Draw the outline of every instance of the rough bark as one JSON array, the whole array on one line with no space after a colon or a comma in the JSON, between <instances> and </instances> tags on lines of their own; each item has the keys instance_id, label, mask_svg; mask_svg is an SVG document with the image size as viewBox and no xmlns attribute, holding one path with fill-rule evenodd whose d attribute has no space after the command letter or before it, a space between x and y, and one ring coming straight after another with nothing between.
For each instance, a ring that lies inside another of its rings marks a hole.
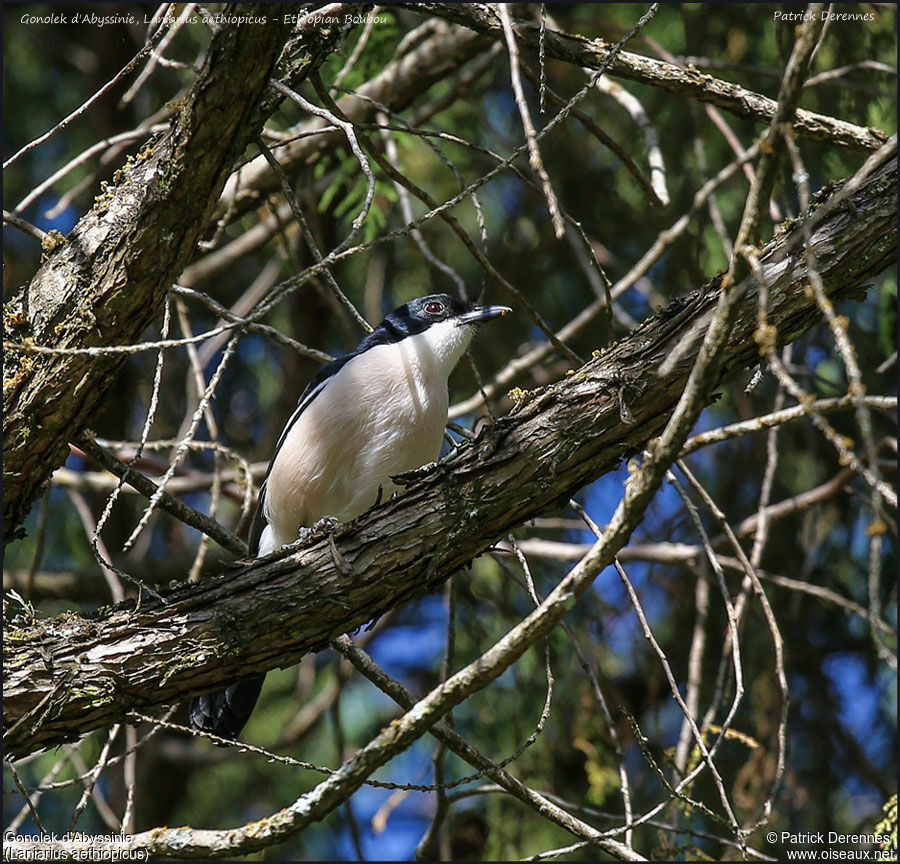
<instances>
[{"instance_id":1,"label":"rough bark","mask_svg":"<svg viewBox=\"0 0 900 864\"><path fill-rule=\"evenodd\" d=\"M718 277L702 290L672 303L625 338L555 385L522 395L513 410L444 462L418 475L408 490L330 536L313 538L296 551L279 554L203 584L174 590L163 603L144 600L137 609L125 604L89 617L69 614L44 622L25 622L5 638L4 719L6 752L18 757L123 718L129 710L168 704L232 679L296 662L302 655L433 588L515 526L568 497L576 489L611 470L661 429L683 388L720 290ZM835 206L826 203L809 219L818 269L833 302L861 293L859 287L896 259L896 164L893 158ZM806 267L798 225L771 241L761 258L769 290L768 318L782 344L792 341L821 319L814 300L805 289ZM722 380L757 362L755 284L749 280L731 288L739 304L720 374ZM668 377L660 378L658 368L677 347L685 352Z\"/></svg>"},{"instance_id":2,"label":"rough bark","mask_svg":"<svg viewBox=\"0 0 900 864\"><path fill-rule=\"evenodd\" d=\"M14 299L3 315L7 340L66 350L135 343L159 312L167 289L192 257L198 236L214 207L237 158L258 133L266 114L258 107L291 29L283 14L293 7L277 5L266 6L266 24L225 24L213 38L206 63L191 94L170 131L144 149L133 162L120 170L67 238L57 237L44 242L45 260L29 284ZM4 369L4 536L14 536L49 476L66 459L69 441L94 413L126 355L28 354L6 349ZM288 45L292 65L305 75L317 67L340 34L336 26L298 32ZM259 14L259 6L237 4L227 7L226 15ZM271 112L278 102L270 98L265 103Z\"/></svg>"}]
</instances>

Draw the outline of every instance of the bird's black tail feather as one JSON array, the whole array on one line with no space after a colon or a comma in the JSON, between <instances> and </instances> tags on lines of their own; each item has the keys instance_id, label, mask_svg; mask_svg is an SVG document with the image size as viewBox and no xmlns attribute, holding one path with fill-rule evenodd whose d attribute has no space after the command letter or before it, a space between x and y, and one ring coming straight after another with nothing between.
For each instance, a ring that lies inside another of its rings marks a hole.
<instances>
[{"instance_id":1,"label":"bird's black tail feather","mask_svg":"<svg viewBox=\"0 0 900 864\"><path fill-rule=\"evenodd\" d=\"M193 699L190 705L190 724L192 728L232 740L236 738L247 722L257 702L265 677L261 676L244 679L222 691L205 693Z\"/></svg>"}]
</instances>

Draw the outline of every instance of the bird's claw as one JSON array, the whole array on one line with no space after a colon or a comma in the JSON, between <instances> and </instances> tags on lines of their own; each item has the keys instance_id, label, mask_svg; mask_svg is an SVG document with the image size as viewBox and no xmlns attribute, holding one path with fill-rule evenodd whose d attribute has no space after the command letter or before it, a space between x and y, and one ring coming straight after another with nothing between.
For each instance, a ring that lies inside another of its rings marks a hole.
<instances>
[{"instance_id":1,"label":"bird's claw","mask_svg":"<svg viewBox=\"0 0 900 864\"><path fill-rule=\"evenodd\" d=\"M309 530L312 533L334 533L337 529L341 527L342 523L336 516L326 516L318 520Z\"/></svg>"},{"instance_id":2,"label":"bird's claw","mask_svg":"<svg viewBox=\"0 0 900 864\"><path fill-rule=\"evenodd\" d=\"M327 516L320 519L311 526L301 526L299 529L297 539L281 547L283 550L290 549L292 550L301 547L314 538L326 534L332 534L340 528L343 524L336 516Z\"/></svg>"}]
</instances>

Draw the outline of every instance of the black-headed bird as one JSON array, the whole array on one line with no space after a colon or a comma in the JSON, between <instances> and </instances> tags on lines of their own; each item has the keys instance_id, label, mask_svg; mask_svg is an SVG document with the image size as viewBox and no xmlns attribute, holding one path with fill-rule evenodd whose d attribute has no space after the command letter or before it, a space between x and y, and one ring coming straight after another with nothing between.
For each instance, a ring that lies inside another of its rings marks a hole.
<instances>
[{"instance_id":1,"label":"black-headed bird","mask_svg":"<svg viewBox=\"0 0 900 864\"><path fill-rule=\"evenodd\" d=\"M441 293L412 300L391 312L351 353L325 365L306 388L280 437L260 491L249 537L250 554L261 557L297 540L301 530L329 516L348 523L397 489L391 478L437 460L448 416L448 378L470 343L476 325L512 311L506 306L480 306ZM265 675L244 679L222 691L203 694L192 701L190 711L191 727L232 740L237 736L253 712Z\"/></svg>"}]
</instances>

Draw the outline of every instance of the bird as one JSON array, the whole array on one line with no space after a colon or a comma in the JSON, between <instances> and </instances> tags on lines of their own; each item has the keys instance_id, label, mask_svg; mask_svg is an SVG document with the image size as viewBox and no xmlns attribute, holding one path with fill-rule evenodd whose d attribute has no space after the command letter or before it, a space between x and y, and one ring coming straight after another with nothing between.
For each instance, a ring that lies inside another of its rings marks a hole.
<instances>
[{"instance_id":1,"label":"bird","mask_svg":"<svg viewBox=\"0 0 900 864\"><path fill-rule=\"evenodd\" d=\"M353 351L323 366L302 393L279 438L260 490L248 540L251 556L262 557L296 541L302 530L326 519L347 523L398 489L391 478L438 460L448 417L448 378L470 344L476 326L513 311L503 305L479 305L445 294L434 294L411 300L392 311ZM231 741L237 738L253 711L264 681L265 674L243 679L225 689L202 694L190 703L190 723L193 728Z\"/></svg>"}]
</instances>

